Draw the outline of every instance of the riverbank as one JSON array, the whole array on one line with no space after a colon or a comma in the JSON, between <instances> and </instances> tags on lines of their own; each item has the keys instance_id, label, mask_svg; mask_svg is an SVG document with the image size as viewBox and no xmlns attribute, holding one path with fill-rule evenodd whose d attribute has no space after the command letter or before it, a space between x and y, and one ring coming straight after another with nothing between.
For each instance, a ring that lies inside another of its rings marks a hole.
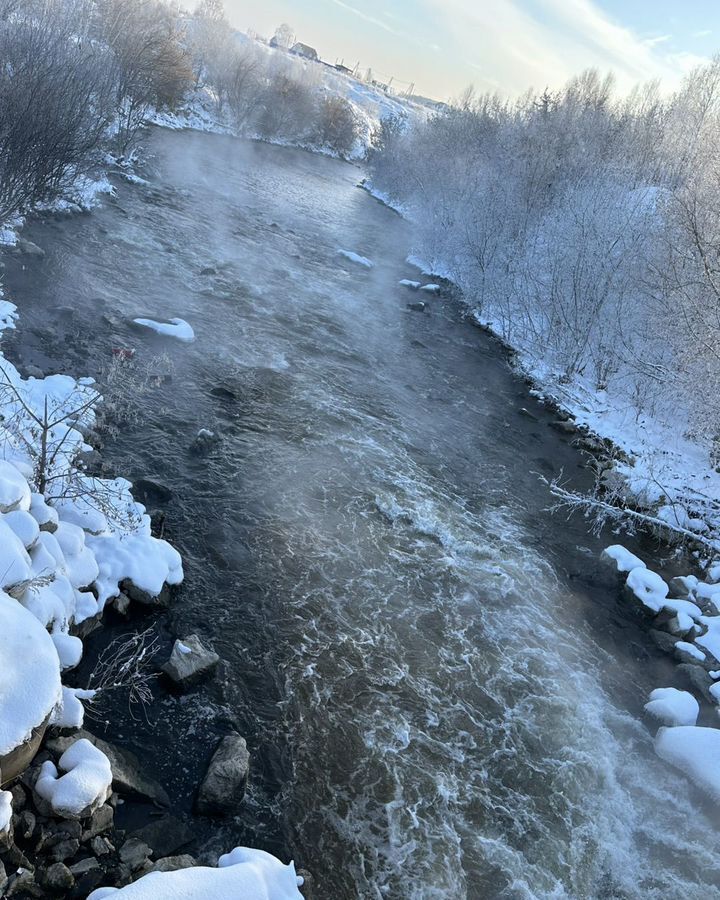
<instances>
[{"instance_id":1,"label":"riverbank","mask_svg":"<svg viewBox=\"0 0 720 900\"><path fill-rule=\"evenodd\" d=\"M407 258L424 276L438 278L453 286L473 319L511 353L516 370L530 383L533 394L558 411L562 419L559 426L568 433L578 433L578 446L597 459L598 478L595 492L586 496L564 494L561 476L557 481L559 505L596 515L603 522L610 520L632 533L636 528L646 528L652 533L658 533L669 543L685 543L701 570L709 569L720 552L720 472L710 464L710 449L689 439L677 422L663 422L637 410L631 403L594 388L589 380L577 376L570 380L523 348L508 343L502 332L501 323L478 313L471 298L463 295L452 268L441 260L428 260L414 250ZM405 218L412 219L410 211L364 180L361 185L371 196Z\"/></svg>"},{"instance_id":2,"label":"riverbank","mask_svg":"<svg viewBox=\"0 0 720 900\"><path fill-rule=\"evenodd\" d=\"M591 896L603 879L653 897L650 870L665 889L681 877L688 896L713 895L713 864L693 851L684 871L650 862L636 824L662 844L668 811L694 841L704 820L690 817L689 787L656 758L640 717L644 696L664 681L668 661L649 643L611 573L596 562L603 545L580 523L560 523L546 515L549 495L535 473L566 471L579 488L590 479L575 450L484 334L463 320L454 301L400 285L413 274L403 261L411 238L405 224L356 190L356 169L309 154L190 133L155 130L144 184L124 184L93 216L31 222L26 236L47 251L30 264L12 256L5 277L24 314L5 351L49 372L59 368L99 373L114 348L134 349L139 363L167 353L172 375L143 402L152 414L118 428L101 452L107 465L134 480L161 482L172 495L152 501L185 562L186 577L158 631L166 657L174 639L195 633L223 659L214 678L178 699L155 689L147 721L134 722L122 703L90 730L143 758L143 768L172 796L175 816L184 821L217 741L233 729L246 737L253 764L245 802L229 820L202 820L213 854L245 842L300 861L315 873L321 896L356 898L382 887L388 896L472 896L472 885L487 884L490 897L513 877L537 894L555 888L569 896ZM185 344L130 325L135 318L182 318L192 326L196 341ZM563 831L569 815L596 848L581 868L569 862L588 843ZM206 456L196 457L190 448L201 427L221 438ZM93 646L138 628L113 615L112 630L95 631ZM542 836L542 845L515 844L513 821ZM589 810L583 799L599 778L605 786ZM339 255L342 247L375 263L367 268ZM523 788L528 765L536 772L531 792ZM650 782L665 794L659 809ZM498 821L499 800L512 812ZM407 309L421 296L426 310ZM150 611L139 630L157 621Z\"/></svg>"}]
</instances>

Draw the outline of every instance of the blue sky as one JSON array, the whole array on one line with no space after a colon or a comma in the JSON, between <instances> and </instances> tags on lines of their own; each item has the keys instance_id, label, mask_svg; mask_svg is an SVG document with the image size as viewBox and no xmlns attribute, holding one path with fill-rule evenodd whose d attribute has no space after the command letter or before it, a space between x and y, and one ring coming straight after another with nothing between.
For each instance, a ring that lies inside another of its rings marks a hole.
<instances>
[{"instance_id":1,"label":"blue sky","mask_svg":"<svg viewBox=\"0 0 720 900\"><path fill-rule=\"evenodd\" d=\"M353 67L357 61L380 76L394 76L399 83L415 82L419 91L440 99L456 96L469 84L515 96L529 87L560 86L569 76L590 66L614 71L622 91L639 81L660 78L667 89L675 87L685 72L720 51L720 0L571 0L347 0L264 0L260 3L243 0L225 0L229 17L240 30L251 28L269 38L278 24L288 22L300 40L317 48L323 58L332 62L340 58Z\"/></svg>"}]
</instances>

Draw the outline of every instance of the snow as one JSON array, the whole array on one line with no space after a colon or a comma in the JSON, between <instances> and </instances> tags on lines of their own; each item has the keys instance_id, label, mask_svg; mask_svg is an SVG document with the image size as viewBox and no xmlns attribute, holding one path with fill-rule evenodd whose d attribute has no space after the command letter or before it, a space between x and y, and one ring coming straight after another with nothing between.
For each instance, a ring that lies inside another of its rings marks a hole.
<instances>
[{"instance_id":1,"label":"snow","mask_svg":"<svg viewBox=\"0 0 720 900\"><path fill-rule=\"evenodd\" d=\"M675 650L684 652L701 662L705 662L706 656L698 647L691 643L683 641L678 641L675 645Z\"/></svg>"},{"instance_id":2,"label":"snow","mask_svg":"<svg viewBox=\"0 0 720 900\"><path fill-rule=\"evenodd\" d=\"M350 261L367 268L374 268L374 263L367 258L356 253L356 252L343 249L339 249L337 253Z\"/></svg>"},{"instance_id":3,"label":"snow","mask_svg":"<svg viewBox=\"0 0 720 900\"><path fill-rule=\"evenodd\" d=\"M695 643L699 645L711 653L714 658L720 661L720 616L708 617L705 616L700 619L700 623L707 626L706 633L695 638Z\"/></svg>"},{"instance_id":4,"label":"snow","mask_svg":"<svg viewBox=\"0 0 720 900\"><path fill-rule=\"evenodd\" d=\"M27 481L15 466L4 460L0 460L0 512L8 512L14 509L30 510L31 492Z\"/></svg>"},{"instance_id":5,"label":"snow","mask_svg":"<svg viewBox=\"0 0 720 900\"><path fill-rule=\"evenodd\" d=\"M8 832L11 824L12 814L12 793L9 791L0 791L0 832L4 833Z\"/></svg>"},{"instance_id":6,"label":"snow","mask_svg":"<svg viewBox=\"0 0 720 900\"><path fill-rule=\"evenodd\" d=\"M97 691L70 688L63 686L61 702L56 708L51 716L50 723L58 727L79 729L83 726L85 709L81 701L85 700L92 701L96 695Z\"/></svg>"},{"instance_id":7,"label":"snow","mask_svg":"<svg viewBox=\"0 0 720 900\"><path fill-rule=\"evenodd\" d=\"M87 900L103 900L116 897L120 900L228 900L235 897L245 900L302 900L302 895L298 889L304 880L297 876L293 863L285 865L265 851L246 848L237 848L230 853L220 857L217 868L197 867L164 873L151 873L123 888L100 888L90 894Z\"/></svg>"},{"instance_id":8,"label":"snow","mask_svg":"<svg viewBox=\"0 0 720 900\"><path fill-rule=\"evenodd\" d=\"M699 703L691 693L670 687L656 689L651 692L649 702L645 704L646 711L666 725L683 726L696 724L699 713Z\"/></svg>"},{"instance_id":9,"label":"snow","mask_svg":"<svg viewBox=\"0 0 720 900\"><path fill-rule=\"evenodd\" d=\"M626 585L641 602L655 613L660 611L669 592L669 587L660 576L642 566L629 571L626 581Z\"/></svg>"},{"instance_id":10,"label":"snow","mask_svg":"<svg viewBox=\"0 0 720 900\"><path fill-rule=\"evenodd\" d=\"M2 664L0 675L0 756L5 755L28 739L33 729L43 723L60 699L61 689L58 656L52 639L41 623L18 602L0 591L0 657Z\"/></svg>"},{"instance_id":11,"label":"snow","mask_svg":"<svg viewBox=\"0 0 720 900\"><path fill-rule=\"evenodd\" d=\"M4 299L0 299L0 332L9 329L14 329L16 326L16 321L18 318L17 307L12 303ZM0 297L2 296L2 292L0 290Z\"/></svg>"},{"instance_id":12,"label":"snow","mask_svg":"<svg viewBox=\"0 0 720 900\"><path fill-rule=\"evenodd\" d=\"M180 318L173 318L166 322L159 322L151 319L141 318L137 318L132 321L137 324L148 328L162 335L172 337L184 342L192 342L195 338L194 330L186 321Z\"/></svg>"},{"instance_id":13,"label":"snow","mask_svg":"<svg viewBox=\"0 0 720 900\"><path fill-rule=\"evenodd\" d=\"M51 636L60 660L60 664L62 669L72 668L78 665L82 657L83 649L82 641L77 637L60 632L54 632Z\"/></svg>"},{"instance_id":14,"label":"snow","mask_svg":"<svg viewBox=\"0 0 720 900\"><path fill-rule=\"evenodd\" d=\"M423 285L419 290L430 293L437 293L441 290L441 286L436 283L430 283Z\"/></svg>"},{"instance_id":15,"label":"snow","mask_svg":"<svg viewBox=\"0 0 720 900\"><path fill-rule=\"evenodd\" d=\"M614 561L618 572L630 572L634 569L639 568L647 568L644 562L621 545L617 544L607 547L602 553L602 558Z\"/></svg>"},{"instance_id":16,"label":"snow","mask_svg":"<svg viewBox=\"0 0 720 900\"><path fill-rule=\"evenodd\" d=\"M413 290L418 290L421 286L421 282L408 279L401 279L398 283L402 286L407 287Z\"/></svg>"},{"instance_id":17,"label":"snow","mask_svg":"<svg viewBox=\"0 0 720 900\"><path fill-rule=\"evenodd\" d=\"M655 740L655 752L663 759L680 770L716 801L720 801L720 729L686 725L688 726L660 727Z\"/></svg>"},{"instance_id":18,"label":"snow","mask_svg":"<svg viewBox=\"0 0 720 900\"><path fill-rule=\"evenodd\" d=\"M76 741L64 752L59 761L59 768L65 774L59 775L58 770L52 762L48 760L42 766L34 788L42 798L49 802L54 812L60 815L76 817L88 809L104 802L111 792L112 774L108 758L88 740L83 738Z\"/></svg>"},{"instance_id":19,"label":"snow","mask_svg":"<svg viewBox=\"0 0 720 900\"><path fill-rule=\"evenodd\" d=\"M165 541L151 536L149 517L144 516L142 530L134 534L107 533L97 536L88 535L87 541L99 562L99 575L96 581L98 600L101 610L108 600L119 595L119 584L128 578L136 587L154 597L160 594L165 584L178 585L183 579L182 561L178 552Z\"/></svg>"}]
</instances>

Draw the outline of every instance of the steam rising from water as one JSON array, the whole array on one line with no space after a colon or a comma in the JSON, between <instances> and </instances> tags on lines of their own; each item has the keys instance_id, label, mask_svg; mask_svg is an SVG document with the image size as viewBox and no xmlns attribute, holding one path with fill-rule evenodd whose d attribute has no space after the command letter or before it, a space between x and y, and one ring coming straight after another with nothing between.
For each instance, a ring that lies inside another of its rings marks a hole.
<instances>
[{"instance_id":1,"label":"steam rising from water","mask_svg":"<svg viewBox=\"0 0 720 900\"><path fill-rule=\"evenodd\" d=\"M353 187L357 173L332 161L200 135L156 133L159 165L148 189L123 187L118 206L28 235L51 251L37 283L29 283L23 323L45 325L48 308L73 296L85 330L111 346L136 345L138 336L100 318L99 296L115 316L183 317L195 327L197 342L179 349L175 374L141 432L118 436L118 470L153 475L158 459L177 499L167 518L188 565L188 585L173 613L179 630L207 635L227 662L230 680L217 704L248 733L255 760L248 804L221 840L262 843L312 870L321 900L484 900L488 898L704 898L720 896L720 860L715 817L687 783L656 758L637 710L663 671L647 649L642 656L629 649L629 639L647 642L606 589L567 579L565 568L586 573L599 549L578 525L548 518L546 494L532 471L536 463L551 471L578 460L554 432L517 414L530 402L486 340L434 297L430 314L408 313L400 278L410 275L401 262L411 240L402 222ZM183 747L183 767L163 761L162 780L189 799L216 737L205 693L160 709L174 748ZM201 425L223 434L222 450L205 460L190 459L187 449ZM337 246L351 247L374 259L376 268L361 275L338 263ZM151 757L158 739L149 733L143 749ZM53 320L52 340L65 341L60 323ZM286 749L293 771L282 769ZM274 780L286 780L278 798Z\"/></svg>"}]
</instances>

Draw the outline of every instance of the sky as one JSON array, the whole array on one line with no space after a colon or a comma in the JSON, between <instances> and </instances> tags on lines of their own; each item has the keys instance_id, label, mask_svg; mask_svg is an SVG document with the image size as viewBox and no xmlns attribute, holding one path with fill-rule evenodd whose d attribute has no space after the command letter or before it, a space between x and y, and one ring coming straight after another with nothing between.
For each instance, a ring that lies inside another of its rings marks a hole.
<instances>
[{"instance_id":1,"label":"sky","mask_svg":"<svg viewBox=\"0 0 720 900\"><path fill-rule=\"evenodd\" d=\"M414 82L418 92L442 101L457 96L469 85L514 96L529 88L559 87L567 78L591 66L615 73L619 87L624 93L637 82L660 78L666 90L676 87L685 72L720 52L720 0L496 0L261 0L224 0L231 22L242 31L251 29L268 38L280 23L290 23L298 40L315 47L324 60L372 69L374 76L386 81L392 76L401 89Z\"/></svg>"}]
</instances>

